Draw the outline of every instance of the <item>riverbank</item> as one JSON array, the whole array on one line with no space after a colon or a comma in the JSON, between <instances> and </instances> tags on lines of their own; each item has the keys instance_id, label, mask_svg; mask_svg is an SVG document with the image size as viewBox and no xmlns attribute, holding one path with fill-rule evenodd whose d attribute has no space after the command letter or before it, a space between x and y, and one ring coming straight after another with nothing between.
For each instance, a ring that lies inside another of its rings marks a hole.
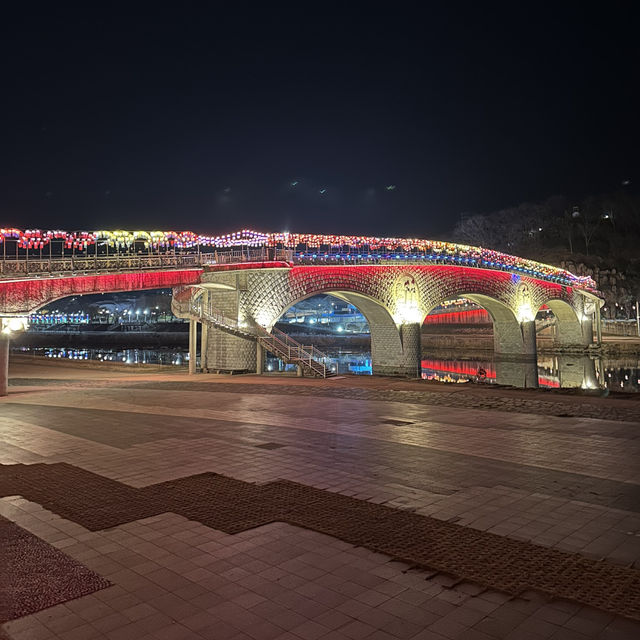
<instances>
[{"instance_id":1,"label":"riverbank","mask_svg":"<svg viewBox=\"0 0 640 640\"><path fill-rule=\"evenodd\" d=\"M80 332L26 332L15 336L12 340L12 347L57 348L177 348L188 349L188 332L177 331L173 332L135 331L128 332L92 331ZM423 357L429 356L435 351L452 351L463 352L469 355L486 356L493 353L494 347L493 334L485 332L466 331L435 333L430 330L422 332L422 349ZM559 347L554 345L552 340L543 336L538 336L538 352L546 354L586 354L600 355L608 357L640 355L640 337L604 336L602 347ZM370 346L370 334L311 334L295 333L293 338L305 344L312 344L321 350L329 348L361 348Z\"/></svg>"},{"instance_id":2,"label":"riverbank","mask_svg":"<svg viewBox=\"0 0 640 640\"><path fill-rule=\"evenodd\" d=\"M340 397L363 394L373 400L386 394L393 398L395 392L409 393L404 400L459 406L454 398L465 398L461 405L471 408L510 406L510 410L518 412L531 410L526 401L535 401L533 406L550 415L568 415L598 417L617 415L616 407L627 413L640 424L640 394L612 392L605 397L598 391L578 388L572 389L547 388L523 389L495 384L450 384L433 380L378 376L343 375L328 379L298 378L292 373L257 374L197 374L190 377L186 367L109 362L54 360L33 356L12 355L9 370L10 391L21 387L57 385L67 382L83 387L101 386L102 380L124 380L186 385L199 390L216 390L218 384L237 384L268 389L280 386L295 394L307 392ZM396 399L402 402L402 394Z\"/></svg>"}]
</instances>

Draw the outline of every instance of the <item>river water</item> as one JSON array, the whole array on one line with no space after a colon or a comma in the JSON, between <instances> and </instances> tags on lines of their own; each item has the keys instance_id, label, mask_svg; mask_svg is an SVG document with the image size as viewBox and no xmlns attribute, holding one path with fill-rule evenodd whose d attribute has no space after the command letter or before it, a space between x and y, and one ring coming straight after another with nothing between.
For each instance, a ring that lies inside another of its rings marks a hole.
<instances>
[{"instance_id":1,"label":"river water","mask_svg":"<svg viewBox=\"0 0 640 640\"><path fill-rule=\"evenodd\" d=\"M547 388L573 387L594 388L600 387L614 391L636 393L640 391L640 357L635 356L613 359L591 359L585 356L555 356L538 354L537 373L539 386ZM524 378L526 368L533 365L524 363L502 362L490 357L472 358L443 352L422 358L420 375L423 379L455 384L481 382L485 384L508 384L520 387L518 381ZM189 363L188 351L180 349L109 349L18 347L13 352L28 355L35 355L51 359L90 360L131 365L150 364L184 367ZM347 347L322 347L328 357L327 363L336 374L372 375L371 354L367 346ZM270 372L291 371L296 368L268 355L265 369Z\"/></svg>"}]
</instances>

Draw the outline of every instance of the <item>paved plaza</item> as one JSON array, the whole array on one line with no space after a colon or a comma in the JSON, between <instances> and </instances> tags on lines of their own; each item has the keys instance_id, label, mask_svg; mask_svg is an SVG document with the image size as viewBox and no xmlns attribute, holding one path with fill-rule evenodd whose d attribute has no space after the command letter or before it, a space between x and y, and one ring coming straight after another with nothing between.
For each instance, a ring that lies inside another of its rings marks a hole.
<instances>
[{"instance_id":1,"label":"paved plaza","mask_svg":"<svg viewBox=\"0 0 640 640\"><path fill-rule=\"evenodd\" d=\"M0 574L0 635L10 639L221 640L362 640L619 639L640 637L640 400L484 387L479 385L447 386L399 379L338 377L324 381L283 377L189 375L173 372L27 363L12 367L10 396L0 399L0 528L4 568Z\"/></svg>"}]
</instances>

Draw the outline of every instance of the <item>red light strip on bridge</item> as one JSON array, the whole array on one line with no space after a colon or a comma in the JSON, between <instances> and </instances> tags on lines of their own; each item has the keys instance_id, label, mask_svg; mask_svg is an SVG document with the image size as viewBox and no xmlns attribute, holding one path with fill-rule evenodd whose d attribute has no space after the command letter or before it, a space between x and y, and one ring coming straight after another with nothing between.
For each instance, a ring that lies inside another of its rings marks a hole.
<instances>
[{"instance_id":1,"label":"red light strip on bridge","mask_svg":"<svg viewBox=\"0 0 640 640\"><path fill-rule=\"evenodd\" d=\"M340 249L343 258L370 258L370 252L392 252L396 255L378 255L377 258L416 258L465 266L495 268L519 273L589 290L596 291L596 283L589 277L580 277L562 269L484 248L439 241L420 239L371 237L367 236L277 233L263 233L246 229L230 234L218 236L203 236L190 231L129 231L121 230L77 231L0 229L0 243L4 243L6 252L6 241L16 241L16 249L41 251L45 247L59 241L61 248L84 251L96 244L127 250L135 249L137 245L155 249L208 247L216 250L237 247L270 247L290 249L301 251L300 258L304 259L310 249ZM331 253L325 253L325 257L332 257Z\"/></svg>"}]
</instances>

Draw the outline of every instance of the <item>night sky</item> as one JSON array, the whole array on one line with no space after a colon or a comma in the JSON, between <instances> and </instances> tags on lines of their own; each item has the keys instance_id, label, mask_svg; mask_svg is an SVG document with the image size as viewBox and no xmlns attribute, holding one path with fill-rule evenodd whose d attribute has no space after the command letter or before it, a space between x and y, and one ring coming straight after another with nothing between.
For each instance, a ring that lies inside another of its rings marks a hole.
<instances>
[{"instance_id":1,"label":"night sky","mask_svg":"<svg viewBox=\"0 0 640 640\"><path fill-rule=\"evenodd\" d=\"M50 8L24 3L25 13L4 13L0 36L2 56L0 226L79 229L113 228L186 229L215 234L246 227L262 230L446 237L462 212L486 212L556 194L577 198L618 189L629 178L633 190L640 184L640 120L638 39L630 3L607 2L588 14L585 2L544 9L536 3L503 6L396 2L383 5L360 3L302 3L285 10L266 2L258 11L250 3L233 10L212 2L208 10L189 3L174 3L172 11L150 4L88 3L84 8Z\"/></svg>"}]
</instances>

